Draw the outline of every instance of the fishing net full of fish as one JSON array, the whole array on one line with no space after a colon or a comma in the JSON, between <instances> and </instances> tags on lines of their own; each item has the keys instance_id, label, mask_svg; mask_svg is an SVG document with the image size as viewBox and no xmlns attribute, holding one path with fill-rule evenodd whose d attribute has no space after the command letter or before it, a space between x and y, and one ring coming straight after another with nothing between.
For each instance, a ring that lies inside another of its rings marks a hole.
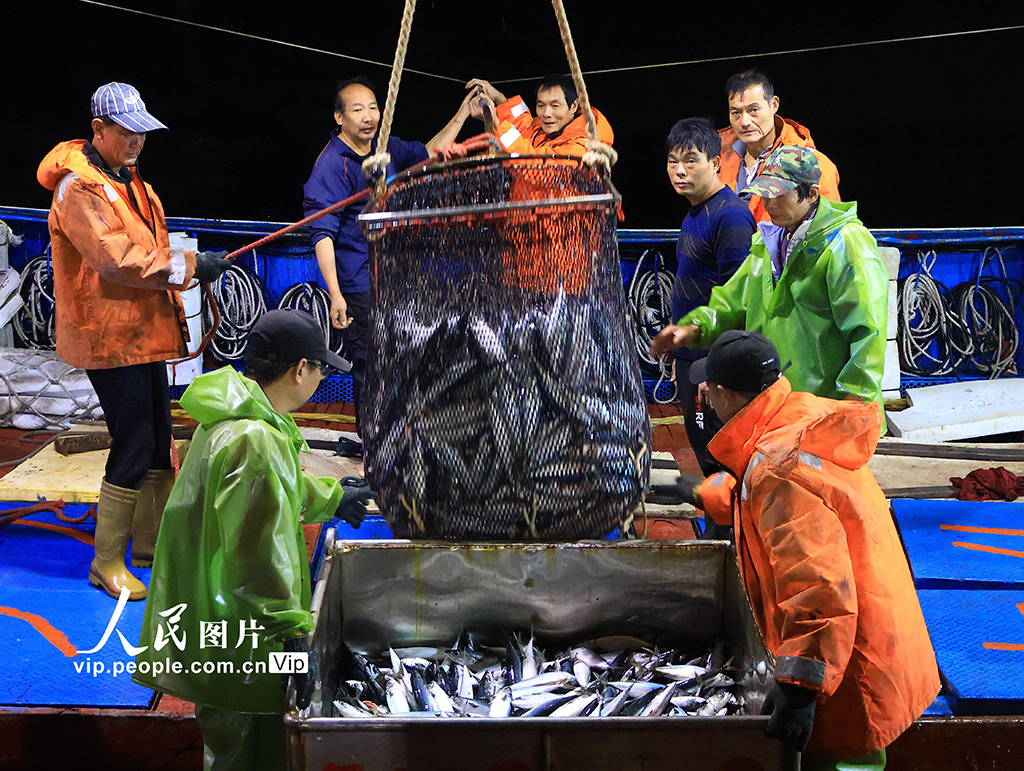
<instances>
[{"instance_id":1,"label":"fishing net full of fish","mask_svg":"<svg viewBox=\"0 0 1024 771\"><path fill-rule=\"evenodd\" d=\"M504 541L600 538L629 522L647 484L650 467L650 424L637 360L629 341L615 230L619 196L605 176L568 157L499 157L470 159L432 166L399 178L361 218L370 246L372 324L361 416L366 475L388 524L398 537Z\"/></svg>"}]
</instances>

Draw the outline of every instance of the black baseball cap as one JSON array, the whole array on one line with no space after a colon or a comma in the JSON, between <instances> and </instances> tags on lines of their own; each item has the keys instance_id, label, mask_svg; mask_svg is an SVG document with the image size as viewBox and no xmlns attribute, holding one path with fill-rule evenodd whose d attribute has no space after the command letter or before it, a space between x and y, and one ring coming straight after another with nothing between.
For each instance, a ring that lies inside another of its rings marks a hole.
<instances>
[{"instance_id":1,"label":"black baseball cap","mask_svg":"<svg viewBox=\"0 0 1024 771\"><path fill-rule=\"evenodd\" d=\"M769 339L759 333L743 330L731 330L722 334L711 347L708 356L693 363L688 373L691 384L698 384L707 380L732 390L748 393L758 393L775 382L783 371L777 349Z\"/></svg>"},{"instance_id":2,"label":"black baseball cap","mask_svg":"<svg viewBox=\"0 0 1024 771\"><path fill-rule=\"evenodd\" d=\"M342 372L350 371L353 364L327 348L323 329L309 313L290 309L276 309L268 312L259 319L250 331L247 341L245 356L277 363L294 364L303 359L320 361Z\"/></svg>"}]
</instances>

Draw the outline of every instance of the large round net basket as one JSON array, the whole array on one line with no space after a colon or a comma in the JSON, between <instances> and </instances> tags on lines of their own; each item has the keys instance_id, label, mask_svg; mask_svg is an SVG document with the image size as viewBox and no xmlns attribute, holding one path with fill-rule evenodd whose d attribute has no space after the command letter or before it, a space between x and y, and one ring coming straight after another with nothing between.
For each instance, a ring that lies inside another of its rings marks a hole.
<instances>
[{"instance_id":1,"label":"large round net basket","mask_svg":"<svg viewBox=\"0 0 1024 771\"><path fill-rule=\"evenodd\" d=\"M603 537L629 521L646 487L650 466L650 425L637 359L627 338L626 312L615 233L619 195L603 176L570 158L508 156L460 161L427 168L396 181L361 217L370 247L372 324L361 418L366 476L396 537L465 540L566 540Z\"/></svg>"}]
</instances>

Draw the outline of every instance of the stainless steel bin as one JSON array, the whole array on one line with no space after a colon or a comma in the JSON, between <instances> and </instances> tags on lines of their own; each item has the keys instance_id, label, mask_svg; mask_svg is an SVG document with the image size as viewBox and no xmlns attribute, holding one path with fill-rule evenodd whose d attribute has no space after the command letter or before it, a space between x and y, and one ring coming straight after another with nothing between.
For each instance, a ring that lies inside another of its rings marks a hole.
<instances>
[{"instance_id":1,"label":"stainless steel bin","mask_svg":"<svg viewBox=\"0 0 1024 771\"><path fill-rule=\"evenodd\" d=\"M767 718L757 716L771 672L771 662L756 628L728 544L708 541L654 542L603 541L566 544L462 544L398 541L334 541L329 533L325 559L315 587L313 653L319 663L320 679L311 707L285 715L290 769L317 771L527 771L584 769L591 771L703 769L737 771L772 771L798 768L798 756L763 735ZM538 638L571 642L608 634L629 634L648 639L657 635L701 645L721 637L741 674L748 715L715 717L607 718L441 718L432 716L365 719L327 717L339 680L339 648L342 638L356 651L375 654L387 646L450 645L464 628L533 629Z\"/></svg>"}]
</instances>

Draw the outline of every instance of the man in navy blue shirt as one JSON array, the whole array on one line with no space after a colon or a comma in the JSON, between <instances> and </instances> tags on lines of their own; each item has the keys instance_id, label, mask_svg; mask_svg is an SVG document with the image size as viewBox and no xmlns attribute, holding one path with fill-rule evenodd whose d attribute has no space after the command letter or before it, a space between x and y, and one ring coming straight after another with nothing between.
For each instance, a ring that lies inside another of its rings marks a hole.
<instances>
[{"instance_id":1,"label":"man in navy blue shirt","mask_svg":"<svg viewBox=\"0 0 1024 771\"><path fill-rule=\"evenodd\" d=\"M309 226L318 264L331 300L330 318L334 327L343 330L347 356L353 363L354 398L358 432L359 410L365 375L369 327L370 292L367 248L357 218L362 206L353 206L320 219ZM337 83L334 116L338 127L319 156L304 189L304 214L308 216L363 190L368 184L361 163L376 150L380 113L372 82L360 77ZM409 142L391 135L387 149L392 159L386 172L387 177L429 158L427 146L420 142ZM429 143L437 145L443 131ZM468 116L468 102L462 108Z\"/></svg>"},{"instance_id":2,"label":"man in navy blue shirt","mask_svg":"<svg viewBox=\"0 0 1024 771\"><path fill-rule=\"evenodd\" d=\"M746 203L718 178L722 139L707 119L690 117L674 125L666 142L668 176L674 189L690 201L690 208L683 220L677 245L678 268L671 299L671 318L673 325L695 308L707 304L713 287L724 284L747 257L756 223ZM690 384L688 374L692 362L706 355L706 352L682 348L675 351L675 377L689 441L704 474L709 475L722 468L707 452L707 444L722 424L696 386ZM657 337L652 346L652 352L659 352Z\"/></svg>"}]
</instances>

